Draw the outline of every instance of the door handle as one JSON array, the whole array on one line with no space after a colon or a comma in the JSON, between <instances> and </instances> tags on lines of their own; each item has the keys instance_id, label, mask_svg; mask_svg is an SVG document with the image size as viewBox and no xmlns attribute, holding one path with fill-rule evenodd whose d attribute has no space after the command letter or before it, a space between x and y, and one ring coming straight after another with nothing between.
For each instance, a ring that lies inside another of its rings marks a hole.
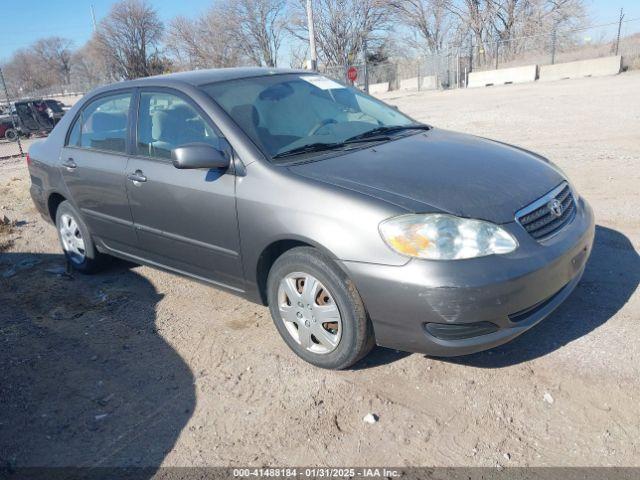
<instances>
[{"instance_id":1,"label":"door handle","mask_svg":"<svg viewBox=\"0 0 640 480\"><path fill-rule=\"evenodd\" d=\"M77 167L77 165L73 159L74 158L69 158L64 162L61 164L70 172L76 169Z\"/></svg>"},{"instance_id":2,"label":"door handle","mask_svg":"<svg viewBox=\"0 0 640 480\"><path fill-rule=\"evenodd\" d=\"M135 184L148 181L147 180L147 178L146 178L141 170L137 170L133 173L129 174L127 178L133 182Z\"/></svg>"}]
</instances>

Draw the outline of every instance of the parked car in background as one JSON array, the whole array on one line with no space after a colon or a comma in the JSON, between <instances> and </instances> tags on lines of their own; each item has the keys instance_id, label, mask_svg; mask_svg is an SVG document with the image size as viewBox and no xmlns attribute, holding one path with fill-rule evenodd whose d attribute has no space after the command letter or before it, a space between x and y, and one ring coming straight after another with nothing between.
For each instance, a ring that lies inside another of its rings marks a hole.
<instances>
[{"instance_id":1,"label":"parked car in background","mask_svg":"<svg viewBox=\"0 0 640 480\"><path fill-rule=\"evenodd\" d=\"M254 69L225 69L188 72L123 82L95 90L78 102L44 141L33 144L28 155L32 198L42 215L56 226L64 253L76 271L98 272L108 254L174 272L215 286L269 306L275 326L287 345L300 357L323 368L346 368L368 353L374 344L438 356L464 355L506 343L542 321L569 296L581 278L594 241L593 211L558 167L535 153L505 144L423 125L373 97L308 71Z\"/></svg>"},{"instance_id":2,"label":"parked car in background","mask_svg":"<svg viewBox=\"0 0 640 480\"><path fill-rule=\"evenodd\" d=\"M18 130L14 124L15 120L11 114L2 114L0 117L0 139L5 139L11 141L15 141L18 137Z\"/></svg>"},{"instance_id":3,"label":"parked car in background","mask_svg":"<svg viewBox=\"0 0 640 480\"><path fill-rule=\"evenodd\" d=\"M23 136L28 136L36 134L45 135L49 133L55 125L54 120L48 112L49 106L41 99L15 101L14 105L15 114L17 121L18 133Z\"/></svg>"}]
</instances>

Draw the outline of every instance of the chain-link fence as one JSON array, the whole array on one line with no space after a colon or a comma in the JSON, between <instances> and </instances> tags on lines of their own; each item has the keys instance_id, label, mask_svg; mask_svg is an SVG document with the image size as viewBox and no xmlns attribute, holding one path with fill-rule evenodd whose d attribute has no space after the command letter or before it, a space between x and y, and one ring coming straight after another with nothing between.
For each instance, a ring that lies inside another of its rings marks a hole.
<instances>
[{"instance_id":1,"label":"chain-link fence","mask_svg":"<svg viewBox=\"0 0 640 480\"><path fill-rule=\"evenodd\" d=\"M585 28L568 30L554 29L540 34L517 37L505 40L487 40L478 45L469 38L457 45L451 45L441 52L412 59L401 59L377 64L355 65L358 74L355 85L374 94L392 90L417 90L458 88L466 86L469 72L498 69L528 65L545 65L591 59L615 55L621 55L623 70L640 68L640 33L633 33L640 31L640 17L601 25L593 25ZM323 73L341 81L347 81L347 66L321 68Z\"/></svg>"},{"instance_id":2,"label":"chain-link fence","mask_svg":"<svg viewBox=\"0 0 640 480\"><path fill-rule=\"evenodd\" d=\"M637 68L640 55L640 33L635 33L640 30L640 18L626 20L622 18L617 22L569 30L555 29L539 34L506 39L488 40L479 45L474 44L456 49L461 56L467 58L473 70L488 70L533 64L544 65L591 59L615 55L623 56L623 68Z\"/></svg>"},{"instance_id":3,"label":"chain-link fence","mask_svg":"<svg viewBox=\"0 0 640 480\"><path fill-rule=\"evenodd\" d=\"M0 68L0 160L25 155L31 140L47 136L72 105L84 95L82 92L56 91L57 89L22 92L18 95L11 96L11 90L7 89L4 74Z\"/></svg>"},{"instance_id":4,"label":"chain-link fence","mask_svg":"<svg viewBox=\"0 0 640 480\"><path fill-rule=\"evenodd\" d=\"M0 68L0 160L6 158L17 156L21 156L23 152L20 136L19 122L9 98L2 71Z\"/></svg>"}]
</instances>

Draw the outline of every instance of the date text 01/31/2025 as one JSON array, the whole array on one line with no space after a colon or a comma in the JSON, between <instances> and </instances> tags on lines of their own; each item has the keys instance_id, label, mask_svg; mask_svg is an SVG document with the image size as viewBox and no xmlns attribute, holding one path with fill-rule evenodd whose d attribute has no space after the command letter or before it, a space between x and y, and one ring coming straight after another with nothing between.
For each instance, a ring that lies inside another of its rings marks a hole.
<instances>
[{"instance_id":1,"label":"date text 01/31/2025","mask_svg":"<svg viewBox=\"0 0 640 480\"><path fill-rule=\"evenodd\" d=\"M260 477L283 478L383 478L394 478L400 476L400 472L394 469L380 468L325 468L321 467L303 468L274 468L239 468L233 469L233 477Z\"/></svg>"}]
</instances>

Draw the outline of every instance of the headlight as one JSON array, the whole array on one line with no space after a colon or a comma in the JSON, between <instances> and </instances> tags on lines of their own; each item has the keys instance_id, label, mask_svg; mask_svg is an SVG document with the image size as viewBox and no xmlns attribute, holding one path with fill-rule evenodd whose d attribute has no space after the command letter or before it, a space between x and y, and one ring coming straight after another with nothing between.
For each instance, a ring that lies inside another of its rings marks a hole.
<instances>
[{"instance_id":1,"label":"headlight","mask_svg":"<svg viewBox=\"0 0 640 480\"><path fill-rule=\"evenodd\" d=\"M514 237L498 225L484 221L461 218L445 214L411 214L391 218L381 223L379 227L382 238L391 248L399 253L414 257L437 260L465 259L485 256L493 254L504 254L514 251L518 244Z\"/></svg>"}]
</instances>

